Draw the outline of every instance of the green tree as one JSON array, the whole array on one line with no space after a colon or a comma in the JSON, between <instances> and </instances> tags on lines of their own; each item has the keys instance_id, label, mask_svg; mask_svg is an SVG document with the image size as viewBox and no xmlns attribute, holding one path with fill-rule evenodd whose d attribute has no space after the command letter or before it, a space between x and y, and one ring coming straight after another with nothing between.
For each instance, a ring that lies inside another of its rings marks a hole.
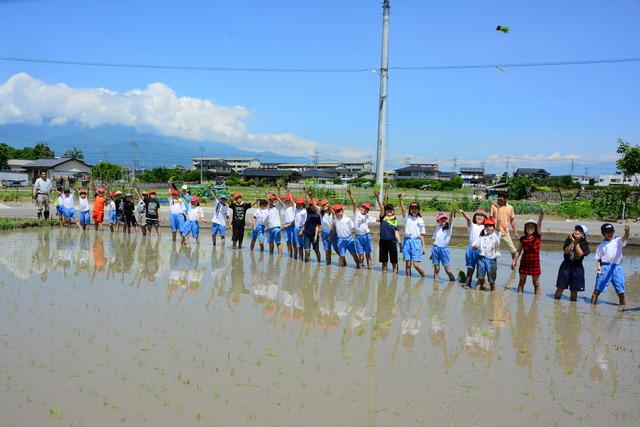
<instances>
[{"instance_id":1,"label":"green tree","mask_svg":"<svg viewBox=\"0 0 640 427\"><path fill-rule=\"evenodd\" d=\"M517 200L525 199L529 197L531 190L533 186L533 181L531 178L523 176L514 176L509 182L509 189L508 194L510 199Z\"/></svg>"},{"instance_id":2,"label":"green tree","mask_svg":"<svg viewBox=\"0 0 640 427\"><path fill-rule=\"evenodd\" d=\"M620 137L618 140L618 146L617 153L621 154L622 158L617 160L616 163L617 168L621 171L626 179L630 178L637 174L640 174L640 145L632 146Z\"/></svg>"},{"instance_id":3,"label":"green tree","mask_svg":"<svg viewBox=\"0 0 640 427\"><path fill-rule=\"evenodd\" d=\"M68 150L64 152L63 157L68 158L70 158L74 160L84 160L84 155L83 151L79 149L74 146L73 148Z\"/></svg>"},{"instance_id":4,"label":"green tree","mask_svg":"<svg viewBox=\"0 0 640 427\"><path fill-rule=\"evenodd\" d=\"M55 153L51 150L47 144L43 142L41 142L32 147L26 147L16 152L16 158L30 160L35 160L45 158L51 158L55 157Z\"/></svg>"},{"instance_id":5,"label":"green tree","mask_svg":"<svg viewBox=\"0 0 640 427\"><path fill-rule=\"evenodd\" d=\"M0 169L4 169L8 168L8 160L16 158L16 149L4 143L0 143Z\"/></svg>"},{"instance_id":6,"label":"green tree","mask_svg":"<svg viewBox=\"0 0 640 427\"><path fill-rule=\"evenodd\" d=\"M113 163L105 162L101 162L92 167L92 178L95 180L99 180L105 182L110 182L122 179L123 170L122 166Z\"/></svg>"}]
</instances>

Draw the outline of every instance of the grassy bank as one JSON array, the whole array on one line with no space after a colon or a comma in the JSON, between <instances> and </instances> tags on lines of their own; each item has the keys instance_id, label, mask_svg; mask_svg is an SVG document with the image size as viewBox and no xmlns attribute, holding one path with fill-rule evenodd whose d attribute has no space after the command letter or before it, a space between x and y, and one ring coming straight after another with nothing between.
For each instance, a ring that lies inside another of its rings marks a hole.
<instances>
[{"instance_id":1,"label":"grassy bank","mask_svg":"<svg viewBox=\"0 0 640 427\"><path fill-rule=\"evenodd\" d=\"M4 218L0 218L0 230L6 230L27 228L40 227L45 227L56 226L60 224L57 220L53 220L39 221L35 219Z\"/></svg>"}]
</instances>

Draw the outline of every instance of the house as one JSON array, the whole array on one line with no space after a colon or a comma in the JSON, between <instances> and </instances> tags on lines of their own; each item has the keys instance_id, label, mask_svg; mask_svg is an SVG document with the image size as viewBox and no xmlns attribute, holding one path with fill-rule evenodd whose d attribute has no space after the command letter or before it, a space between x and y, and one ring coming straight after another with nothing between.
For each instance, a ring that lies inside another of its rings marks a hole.
<instances>
[{"instance_id":1,"label":"house","mask_svg":"<svg viewBox=\"0 0 640 427\"><path fill-rule=\"evenodd\" d=\"M217 176L230 176L233 170L232 166L225 162L220 160L207 158L203 158L202 160L198 158L199 159L193 159L193 166L195 170L200 170L202 165L202 170L213 173Z\"/></svg>"},{"instance_id":2,"label":"house","mask_svg":"<svg viewBox=\"0 0 640 427\"><path fill-rule=\"evenodd\" d=\"M607 175L600 175L595 185L598 186L620 185L635 186L640 185L640 174L637 174L626 179L625 180L623 174L611 174Z\"/></svg>"},{"instance_id":3,"label":"house","mask_svg":"<svg viewBox=\"0 0 640 427\"><path fill-rule=\"evenodd\" d=\"M300 173L302 179L313 179L319 184L326 184L333 183L333 180L339 175L333 170L309 169Z\"/></svg>"},{"instance_id":4,"label":"house","mask_svg":"<svg viewBox=\"0 0 640 427\"><path fill-rule=\"evenodd\" d=\"M432 179L438 179L439 174L438 170L439 166L436 162L435 164L411 164L405 167L396 170L396 176L398 180L407 179L417 179L421 180Z\"/></svg>"},{"instance_id":5,"label":"house","mask_svg":"<svg viewBox=\"0 0 640 427\"><path fill-rule=\"evenodd\" d=\"M519 168L515 171L514 176L520 176L532 178L536 179L539 178L547 178L551 174L544 169L532 168Z\"/></svg>"},{"instance_id":6,"label":"house","mask_svg":"<svg viewBox=\"0 0 640 427\"><path fill-rule=\"evenodd\" d=\"M228 164L233 172L239 173L248 168L260 168L261 166L260 160L256 158L234 157L197 157L192 159L192 164L194 169L199 169L200 162L202 161L205 168L207 167L207 164L214 164L211 162L222 162Z\"/></svg>"},{"instance_id":7,"label":"house","mask_svg":"<svg viewBox=\"0 0 640 427\"><path fill-rule=\"evenodd\" d=\"M28 186L28 173L24 172L0 171L0 187L21 187Z\"/></svg>"},{"instance_id":8,"label":"house","mask_svg":"<svg viewBox=\"0 0 640 427\"><path fill-rule=\"evenodd\" d=\"M485 171L483 167L476 168L472 167L461 167L459 171L461 176L463 180L463 187L475 187L480 185L485 182Z\"/></svg>"},{"instance_id":9,"label":"house","mask_svg":"<svg viewBox=\"0 0 640 427\"><path fill-rule=\"evenodd\" d=\"M591 178L587 176L573 175L572 178L573 182L582 185L580 186L585 186L590 184L590 182Z\"/></svg>"},{"instance_id":10,"label":"house","mask_svg":"<svg viewBox=\"0 0 640 427\"><path fill-rule=\"evenodd\" d=\"M253 180L257 186L261 180L267 180L273 182L279 179L283 179L288 182L296 182L301 179L301 174L296 171L292 171L272 169L248 168L243 170L240 174L245 180Z\"/></svg>"},{"instance_id":11,"label":"house","mask_svg":"<svg viewBox=\"0 0 640 427\"><path fill-rule=\"evenodd\" d=\"M52 180L59 180L64 179L72 181L77 180L86 181L91 173L91 167L81 160L66 158L51 158L49 159L28 160L27 161L12 159L8 161L10 167L12 171L25 171L28 176L28 181L29 185L34 183L39 176L41 172L45 171Z\"/></svg>"},{"instance_id":12,"label":"house","mask_svg":"<svg viewBox=\"0 0 640 427\"><path fill-rule=\"evenodd\" d=\"M455 172L452 172L438 171L438 175L437 179L445 181L454 179L454 178L459 175Z\"/></svg>"}]
</instances>

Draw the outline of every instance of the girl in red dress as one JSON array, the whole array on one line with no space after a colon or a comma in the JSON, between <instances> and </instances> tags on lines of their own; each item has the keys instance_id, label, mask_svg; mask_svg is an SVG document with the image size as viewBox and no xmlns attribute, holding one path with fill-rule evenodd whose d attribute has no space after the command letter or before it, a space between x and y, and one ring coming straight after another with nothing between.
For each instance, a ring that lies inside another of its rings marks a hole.
<instances>
[{"instance_id":1,"label":"girl in red dress","mask_svg":"<svg viewBox=\"0 0 640 427\"><path fill-rule=\"evenodd\" d=\"M520 244L512 265L515 268L518 259L522 253L522 257L519 269L519 277L518 292L523 292L527 276L532 276L534 291L535 294L539 294L540 290L539 281L541 272L540 263L541 227L544 214L541 208L537 223L533 220L529 220L524 226L524 235L520 239Z\"/></svg>"}]
</instances>

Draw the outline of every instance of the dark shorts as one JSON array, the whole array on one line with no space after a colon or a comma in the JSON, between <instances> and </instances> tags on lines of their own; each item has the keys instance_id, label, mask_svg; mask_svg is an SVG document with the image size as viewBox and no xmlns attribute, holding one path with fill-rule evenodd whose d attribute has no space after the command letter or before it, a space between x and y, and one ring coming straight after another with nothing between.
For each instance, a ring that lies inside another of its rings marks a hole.
<instances>
[{"instance_id":1,"label":"dark shorts","mask_svg":"<svg viewBox=\"0 0 640 427\"><path fill-rule=\"evenodd\" d=\"M303 246L305 250L310 250L312 247L314 251L319 251L319 239L314 240L314 236L311 236L307 234L303 234Z\"/></svg>"},{"instance_id":2,"label":"dark shorts","mask_svg":"<svg viewBox=\"0 0 640 427\"><path fill-rule=\"evenodd\" d=\"M397 243L394 241L381 239L379 242L379 262L384 263L390 262L393 264L398 264L398 252Z\"/></svg>"},{"instance_id":3,"label":"dark shorts","mask_svg":"<svg viewBox=\"0 0 640 427\"><path fill-rule=\"evenodd\" d=\"M244 236L245 226L244 224L232 224L232 241L236 242L237 241L242 240Z\"/></svg>"},{"instance_id":4,"label":"dark shorts","mask_svg":"<svg viewBox=\"0 0 640 427\"><path fill-rule=\"evenodd\" d=\"M585 291L585 274L583 265L573 266L570 263L563 261L559 268L556 287L560 289L569 289L572 291Z\"/></svg>"},{"instance_id":5,"label":"dark shorts","mask_svg":"<svg viewBox=\"0 0 640 427\"><path fill-rule=\"evenodd\" d=\"M146 225L149 226L153 226L158 227L159 225L159 219L157 218L152 218L148 216L146 218Z\"/></svg>"}]
</instances>

